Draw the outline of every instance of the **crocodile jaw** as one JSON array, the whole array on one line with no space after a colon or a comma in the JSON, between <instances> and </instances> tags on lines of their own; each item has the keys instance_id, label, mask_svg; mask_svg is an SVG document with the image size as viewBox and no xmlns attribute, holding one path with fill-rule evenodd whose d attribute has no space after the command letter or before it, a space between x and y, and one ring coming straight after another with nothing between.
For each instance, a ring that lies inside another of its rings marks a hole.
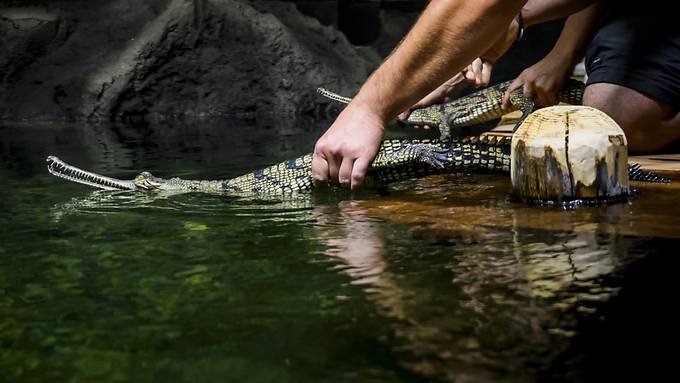
<instances>
[{"instance_id":1,"label":"crocodile jaw","mask_svg":"<svg viewBox=\"0 0 680 383\"><path fill-rule=\"evenodd\" d=\"M74 182L106 190L138 190L133 181L122 180L108 177L84 170L71 165L67 164L55 156L50 156L46 159L48 172L58 177Z\"/></svg>"}]
</instances>

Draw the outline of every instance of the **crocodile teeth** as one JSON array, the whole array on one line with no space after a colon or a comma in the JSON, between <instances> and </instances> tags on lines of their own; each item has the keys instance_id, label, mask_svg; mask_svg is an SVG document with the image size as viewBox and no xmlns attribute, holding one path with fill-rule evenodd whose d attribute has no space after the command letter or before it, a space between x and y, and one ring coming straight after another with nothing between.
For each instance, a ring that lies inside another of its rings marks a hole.
<instances>
[{"instance_id":1,"label":"crocodile teeth","mask_svg":"<svg viewBox=\"0 0 680 383\"><path fill-rule=\"evenodd\" d=\"M81 169L67 164L55 156L49 156L46 160L48 164L47 167L48 171L53 175L70 181L95 187L106 190L136 190L136 187L133 181L120 180L100 175L90 172Z\"/></svg>"}]
</instances>

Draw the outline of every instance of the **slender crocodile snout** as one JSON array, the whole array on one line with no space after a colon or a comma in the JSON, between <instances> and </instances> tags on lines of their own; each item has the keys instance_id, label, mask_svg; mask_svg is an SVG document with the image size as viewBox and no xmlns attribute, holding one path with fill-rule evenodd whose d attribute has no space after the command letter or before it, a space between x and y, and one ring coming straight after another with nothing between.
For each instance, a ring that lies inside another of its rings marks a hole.
<instances>
[{"instance_id":1,"label":"slender crocodile snout","mask_svg":"<svg viewBox=\"0 0 680 383\"><path fill-rule=\"evenodd\" d=\"M84 170L66 163L55 156L48 156L46 160L49 173L56 176L70 181L95 187L106 190L136 190L137 188L134 183L130 181L117 179L108 177Z\"/></svg>"}]
</instances>

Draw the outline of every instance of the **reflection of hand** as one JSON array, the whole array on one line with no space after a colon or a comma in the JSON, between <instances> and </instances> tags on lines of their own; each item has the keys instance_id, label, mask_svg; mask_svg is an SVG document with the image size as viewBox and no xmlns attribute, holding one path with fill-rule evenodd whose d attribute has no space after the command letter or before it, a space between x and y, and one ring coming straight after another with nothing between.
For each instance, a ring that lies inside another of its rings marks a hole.
<instances>
[{"instance_id":1,"label":"reflection of hand","mask_svg":"<svg viewBox=\"0 0 680 383\"><path fill-rule=\"evenodd\" d=\"M557 104L559 102L558 95L559 91L564 85L570 76L571 68L565 64L566 60L562 60L554 56L549 55L542 60L530 67L524 70L511 84L508 88L503 98L503 108L510 107L509 94L522 86L524 95L529 98L533 99L538 106L548 106Z\"/></svg>"},{"instance_id":2,"label":"reflection of hand","mask_svg":"<svg viewBox=\"0 0 680 383\"><path fill-rule=\"evenodd\" d=\"M382 139L384 129L382 119L369 109L351 103L338 117L334 123L316 143L312 163L312 172L315 182L339 182L342 186L355 188L361 185L365 176L367 169L377 152Z\"/></svg>"}]
</instances>

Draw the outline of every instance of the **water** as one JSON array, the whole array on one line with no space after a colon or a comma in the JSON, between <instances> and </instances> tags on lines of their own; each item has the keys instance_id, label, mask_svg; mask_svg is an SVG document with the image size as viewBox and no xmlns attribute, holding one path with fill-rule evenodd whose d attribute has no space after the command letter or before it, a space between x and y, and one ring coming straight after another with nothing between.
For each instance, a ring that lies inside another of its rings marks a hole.
<instances>
[{"instance_id":1,"label":"water","mask_svg":"<svg viewBox=\"0 0 680 383\"><path fill-rule=\"evenodd\" d=\"M509 182L504 175L446 175L395 184L387 197L370 192L270 199L191 194L153 196L126 192L98 192L48 175L43 158L52 153L75 165L119 178L130 178L145 168L160 176L222 179L309 151L320 132L319 126L278 129L273 126L208 124L162 124L144 126L48 125L44 126L0 126L0 371L1 381L136 382L296 382L527 381L649 377L672 370L674 358L658 344L675 347L677 338L676 299L680 212L678 189L665 186L640 187L640 196L629 203L567 211L525 206L508 199Z\"/></svg>"}]
</instances>

